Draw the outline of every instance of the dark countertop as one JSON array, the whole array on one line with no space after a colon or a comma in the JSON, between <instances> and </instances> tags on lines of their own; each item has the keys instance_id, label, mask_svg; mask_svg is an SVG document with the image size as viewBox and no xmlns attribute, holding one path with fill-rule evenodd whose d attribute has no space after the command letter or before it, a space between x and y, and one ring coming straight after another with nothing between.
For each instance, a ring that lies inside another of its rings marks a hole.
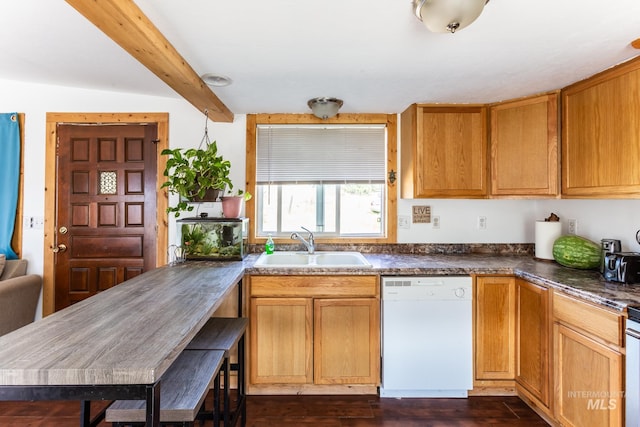
<instances>
[{"instance_id":1,"label":"dark countertop","mask_svg":"<svg viewBox=\"0 0 640 427\"><path fill-rule=\"evenodd\" d=\"M626 311L627 305L640 305L640 285L629 285L605 281L599 271L573 269L561 266L553 261L539 261L528 255L505 255L463 254L441 255L381 254L362 253L371 264L373 268L272 268L258 268L252 267L260 254L248 255L243 262L246 274L282 274L286 275L297 274L374 274L394 276L491 274L507 274L522 278L536 284L546 286L576 297L602 305L615 310Z\"/></svg>"}]
</instances>

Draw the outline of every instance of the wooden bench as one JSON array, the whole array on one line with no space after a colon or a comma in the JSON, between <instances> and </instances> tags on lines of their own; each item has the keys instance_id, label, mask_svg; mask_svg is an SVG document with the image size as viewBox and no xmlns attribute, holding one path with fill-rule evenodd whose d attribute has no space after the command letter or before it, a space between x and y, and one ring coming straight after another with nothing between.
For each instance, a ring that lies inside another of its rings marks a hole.
<instances>
[{"instance_id":1,"label":"wooden bench","mask_svg":"<svg viewBox=\"0 0 640 427\"><path fill-rule=\"evenodd\" d=\"M224 386L224 403L223 414L225 427L235 426L240 418L242 427L246 426L246 404L245 381L245 334L248 324L248 318L227 318L215 317L210 319L206 323L187 346L185 351L220 350L224 351L225 359L223 364ZM236 403L233 413L230 407L230 371L237 371L237 396ZM236 364L231 364L230 357L231 350L237 346L238 352L238 359Z\"/></svg>"},{"instance_id":2,"label":"wooden bench","mask_svg":"<svg viewBox=\"0 0 640 427\"><path fill-rule=\"evenodd\" d=\"M193 426L207 394L210 388L214 387L214 421L218 422L219 388L219 374L225 359L225 352L220 350L201 350L197 351L183 351L176 360L161 378L160 389L160 422L164 425ZM146 405L144 400L118 400L106 409L106 421L111 423L115 426L131 426L144 425L146 414Z\"/></svg>"}]
</instances>

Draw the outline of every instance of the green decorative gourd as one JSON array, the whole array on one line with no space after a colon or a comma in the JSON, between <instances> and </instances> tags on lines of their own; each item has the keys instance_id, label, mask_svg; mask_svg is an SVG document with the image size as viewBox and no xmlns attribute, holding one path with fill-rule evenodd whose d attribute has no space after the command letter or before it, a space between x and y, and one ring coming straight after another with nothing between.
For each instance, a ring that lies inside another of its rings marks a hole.
<instances>
[{"instance_id":1,"label":"green decorative gourd","mask_svg":"<svg viewBox=\"0 0 640 427\"><path fill-rule=\"evenodd\" d=\"M595 269L599 268L601 260L601 247L597 243L582 237L574 235L565 235L556 239L553 246L552 253L555 261L564 266L579 269Z\"/></svg>"}]
</instances>

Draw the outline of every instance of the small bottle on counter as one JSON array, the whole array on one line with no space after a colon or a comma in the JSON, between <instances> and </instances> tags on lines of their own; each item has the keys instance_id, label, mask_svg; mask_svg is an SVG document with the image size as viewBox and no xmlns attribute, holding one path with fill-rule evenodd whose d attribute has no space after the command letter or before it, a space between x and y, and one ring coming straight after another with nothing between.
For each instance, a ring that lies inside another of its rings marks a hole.
<instances>
[{"instance_id":1,"label":"small bottle on counter","mask_svg":"<svg viewBox=\"0 0 640 427\"><path fill-rule=\"evenodd\" d=\"M273 254L274 250L275 250L275 244L272 238L271 234L269 234L265 244L265 250L266 254Z\"/></svg>"}]
</instances>

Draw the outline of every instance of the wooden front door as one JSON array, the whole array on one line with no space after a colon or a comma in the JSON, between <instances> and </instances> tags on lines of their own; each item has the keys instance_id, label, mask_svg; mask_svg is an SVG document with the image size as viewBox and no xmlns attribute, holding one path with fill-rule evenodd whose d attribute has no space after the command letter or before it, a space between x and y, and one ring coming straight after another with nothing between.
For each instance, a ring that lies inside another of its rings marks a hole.
<instances>
[{"instance_id":1,"label":"wooden front door","mask_svg":"<svg viewBox=\"0 0 640 427\"><path fill-rule=\"evenodd\" d=\"M105 125L85 125L59 124L58 129L57 180L55 272L55 309L59 310L156 267L156 209L157 135L157 126L153 124Z\"/></svg>"}]
</instances>

